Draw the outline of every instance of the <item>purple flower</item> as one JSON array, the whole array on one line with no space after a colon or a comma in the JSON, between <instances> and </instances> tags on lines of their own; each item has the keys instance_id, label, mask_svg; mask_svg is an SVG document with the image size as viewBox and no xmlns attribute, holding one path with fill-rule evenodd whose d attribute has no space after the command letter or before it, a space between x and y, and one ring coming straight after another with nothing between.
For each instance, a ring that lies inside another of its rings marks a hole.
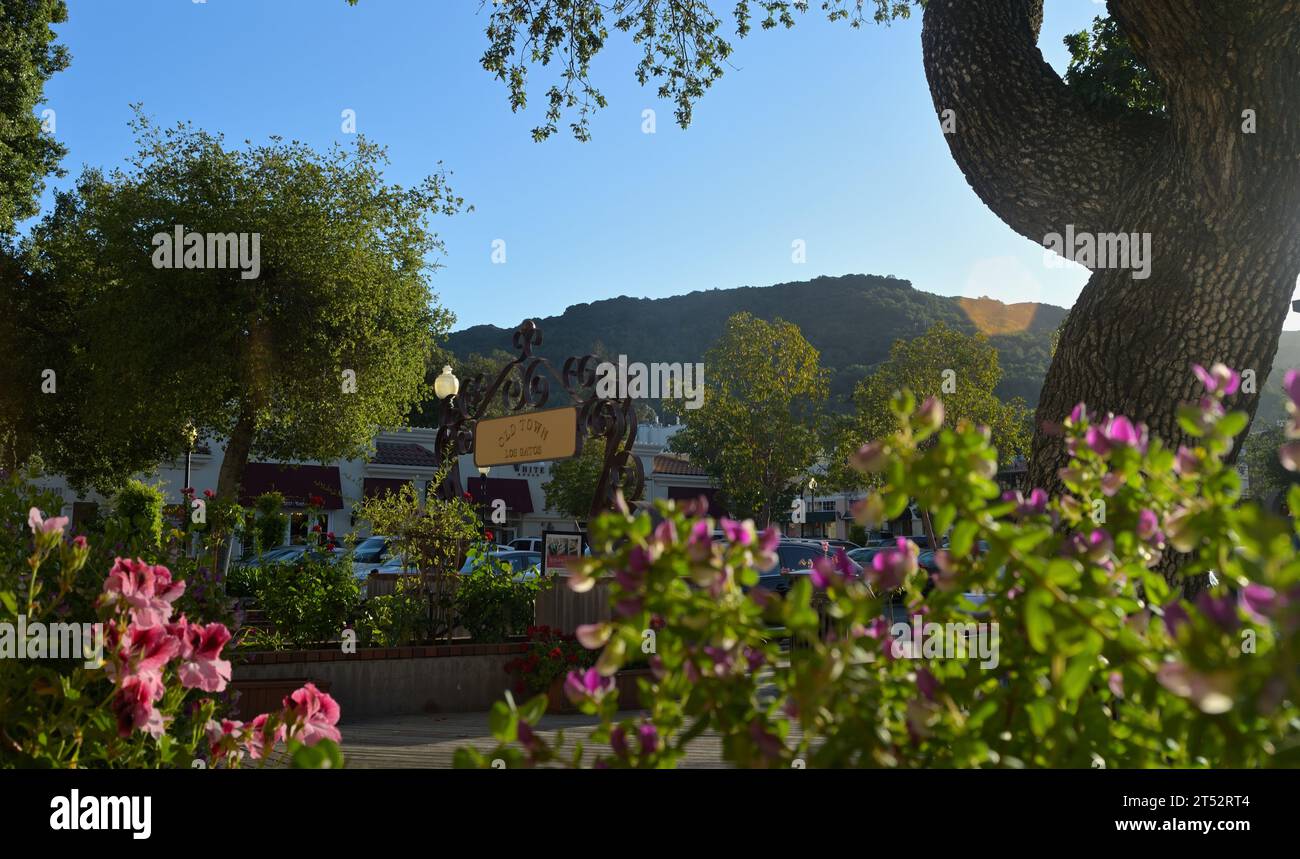
<instances>
[{"instance_id":1,"label":"purple flower","mask_svg":"<svg viewBox=\"0 0 1300 859\"><path fill-rule=\"evenodd\" d=\"M712 556L712 542L710 521L706 518L697 520L690 530L687 550L688 556L695 564L706 561Z\"/></svg>"},{"instance_id":2,"label":"purple flower","mask_svg":"<svg viewBox=\"0 0 1300 859\"><path fill-rule=\"evenodd\" d=\"M1100 456L1107 456L1115 447L1129 447L1145 453L1148 445L1148 432L1144 425L1134 425L1126 416L1110 416L1103 424L1090 426L1085 435L1085 443Z\"/></svg>"},{"instance_id":3,"label":"purple flower","mask_svg":"<svg viewBox=\"0 0 1300 859\"><path fill-rule=\"evenodd\" d=\"M612 625L607 623L590 624L580 625L575 630L576 638L586 649L593 650L601 648L610 639L613 629Z\"/></svg>"},{"instance_id":4,"label":"purple flower","mask_svg":"<svg viewBox=\"0 0 1300 859\"><path fill-rule=\"evenodd\" d=\"M654 540L660 544L671 544L676 542L677 538L676 523L671 519L664 519L654 530Z\"/></svg>"},{"instance_id":5,"label":"purple flower","mask_svg":"<svg viewBox=\"0 0 1300 859\"><path fill-rule=\"evenodd\" d=\"M916 682L918 690L928 700L933 701L939 688L939 683L932 673L928 669L922 668L916 672Z\"/></svg>"},{"instance_id":6,"label":"purple flower","mask_svg":"<svg viewBox=\"0 0 1300 859\"><path fill-rule=\"evenodd\" d=\"M767 731L761 722L756 719L750 723L749 732L751 738L757 747L760 755L770 760L776 760L781 757L784 747L779 738Z\"/></svg>"},{"instance_id":7,"label":"purple flower","mask_svg":"<svg viewBox=\"0 0 1300 859\"><path fill-rule=\"evenodd\" d=\"M1136 529L1137 537L1145 542L1152 543L1158 543L1164 538L1159 528L1159 519L1153 510L1143 508L1139 513Z\"/></svg>"},{"instance_id":8,"label":"purple flower","mask_svg":"<svg viewBox=\"0 0 1300 859\"><path fill-rule=\"evenodd\" d=\"M659 744L659 737L655 725L651 723L644 723L638 727L638 737L640 742L642 754L647 755L652 754L658 750Z\"/></svg>"},{"instance_id":9,"label":"purple flower","mask_svg":"<svg viewBox=\"0 0 1300 859\"><path fill-rule=\"evenodd\" d=\"M1214 597L1204 591L1198 595L1196 605L1202 614L1209 618L1218 626L1226 632L1234 632L1240 625L1236 603L1228 596Z\"/></svg>"},{"instance_id":10,"label":"purple flower","mask_svg":"<svg viewBox=\"0 0 1300 859\"><path fill-rule=\"evenodd\" d=\"M1170 636L1177 639L1179 629L1189 623L1190 618L1180 601L1176 600L1163 608L1163 620Z\"/></svg>"},{"instance_id":11,"label":"purple flower","mask_svg":"<svg viewBox=\"0 0 1300 859\"><path fill-rule=\"evenodd\" d=\"M582 672L574 671L569 673L564 684L564 690L569 699L575 703L580 703L585 700L593 700L598 701L614 690L615 682L612 677L604 677L593 667Z\"/></svg>"},{"instance_id":12,"label":"purple flower","mask_svg":"<svg viewBox=\"0 0 1300 859\"><path fill-rule=\"evenodd\" d=\"M610 736L610 745L616 755L620 758L626 758L628 754L628 749L626 731L621 725L617 725L611 729Z\"/></svg>"},{"instance_id":13,"label":"purple flower","mask_svg":"<svg viewBox=\"0 0 1300 859\"><path fill-rule=\"evenodd\" d=\"M1207 393L1213 395L1230 396L1237 391L1241 381L1240 374L1220 362L1213 364L1209 371L1197 363L1193 365L1193 372L1206 388Z\"/></svg>"},{"instance_id":14,"label":"purple flower","mask_svg":"<svg viewBox=\"0 0 1300 859\"><path fill-rule=\"evenodd\" d=\"M1250 618L1257 623L1267 623L1283 603L1275 589L1252 582L1240 591L1240 604Z\"/></svg>"},{"instance_id":15,"label":"purple flower","mask_svg":"<svg viewBox=\"0 0 1300 859\"><path fill-rule=\"evenodd\" d=\"M1175 472L1182 476L1194 476L1198 469L1198 462L1195 453L1185 446L1180 446L1177 451L1174 463L1174 468Z\"/></svg>"},{"instance_id":16,"label":"purple flower","mask_svg":"<svg viewBox=\"0 0 1300 859\"><path fill-rule=\"evenodd\" d=\"M723 517L720 524L728 542L734 544L738 543L743 546L749 546L755 539L753 522L749 520L742 522Z\"/></svg>"},{"instance_id":17,"label":"purple flower","mask_svg":"<svg viewBox=\"0 0 1300 859\"><path fill-rule=\"evenodd\" d=\"M1036 487L1030 494L1028 501L1019 490L1003 493L1002 500L1009 502L1015 502L1017 506L1013 515L1019 518L1034 515L1040 515L1046 512L1049 498L1045 490Z\"/></svg>"},{"instance_id":18,"label":"purple flower","mask_svg":"<svg viewBox=\"0 0 1300 859\"><path fill-rule=\"evenodd\" d=\"M887 591L891 591L901 586L908 576L917 570L918 547L908 539L901 537L897 539L896 548L883 549L872 558L872 573L868 574L871 584Z\"/></svg>"}]
</instances>

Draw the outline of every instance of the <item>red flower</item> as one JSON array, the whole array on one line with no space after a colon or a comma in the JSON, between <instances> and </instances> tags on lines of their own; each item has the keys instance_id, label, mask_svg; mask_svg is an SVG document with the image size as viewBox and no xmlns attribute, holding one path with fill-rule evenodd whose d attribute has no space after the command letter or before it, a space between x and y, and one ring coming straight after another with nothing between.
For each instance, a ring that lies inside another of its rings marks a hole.
<instances>
[{"instance_id":1,"label":"red flower","mask_svg":"<svg viewBox=\"0 0 1300 859\"><path fill-rule=\"evenodd\" d=\"M322 497L318 495L310 495L309 498L309 505L314 507L318 507L322 506L324 502Z\"/></svg>"},{"instance_id":2,"label":"red flower","mask_svg":"<svg viewBox=\"0 0 1300 859\"><path fill-rule=\"evenodd\" d=\"M563 653L561 649L557 646L550 651L548 655L549 657L554 659L558 659L563 657Z\"/></svg>"}]
</instances>

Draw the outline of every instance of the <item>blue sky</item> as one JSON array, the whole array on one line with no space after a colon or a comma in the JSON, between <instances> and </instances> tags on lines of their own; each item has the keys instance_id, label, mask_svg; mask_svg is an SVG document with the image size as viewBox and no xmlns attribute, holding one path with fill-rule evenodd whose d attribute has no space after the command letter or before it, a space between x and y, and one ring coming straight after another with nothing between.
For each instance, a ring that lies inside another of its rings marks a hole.
<instances>
[{"instance_id":1,"label":"blue sky","mask_svg":"<svg viewBox=\"0 0 1300 859\"><path fill-rule=\"evenodd\" d=\"M593 120L593 141L581 145L562 131L544 144L531 141L548 77L534 75L533 109L512 115L502 86L480 68L486 15L475 0L366 0L351 8L342 0L69 0L69 21L58 30L74 59L46 88L70 175L52 184L65 188L83 165L115 167L132 152L129 103L138 102L160 123L188 120L237 142L276 134L322 147L351 138L341 130L341 111L355 110L358 130L390 148L389 180L411 184L443 162L474 212L433 223L447 246L432 286L462 326L484 323L512 326L525 318L557 314L572 304L621 295L652 297L849 273L895 275L933 293L1071 305L1088 276L1083 268L1048 269L1040 247L1014 234L978 201L953 163L933 112L921 62L919 19L855 31L810 14L792 31L758 32L737 44L730 69L697 106L693 125L683 132L672 122L672 108L634 80L635 48L618 32L596 63L596 81L610 102ZM1063 34L1085 28L1102 7L1091 0L1049 1L1042 45L1053 66L1064 69ZM642 133L642 111L656 110L656 134ZM506 264L492 263L493 241L505 240ZM792 262L792 241L806 242L806 263Z\"/></svg>"}]
</instances>

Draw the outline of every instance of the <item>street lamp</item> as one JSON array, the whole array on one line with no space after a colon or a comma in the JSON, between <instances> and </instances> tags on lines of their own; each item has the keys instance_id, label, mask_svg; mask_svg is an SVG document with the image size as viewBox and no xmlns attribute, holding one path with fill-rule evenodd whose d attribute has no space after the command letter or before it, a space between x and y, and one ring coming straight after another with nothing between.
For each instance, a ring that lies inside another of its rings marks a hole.
<instances>
[{"instance_id":1,"label":"street lamp","mask_svg":"<svg viewBox=\"0 0 1300 859\"><path fill-rule=\"evenodd\" d=\"M817 484L816 478L810 476L807 483L807 487L809 496L809 502L804 512L804 523L801 523L801 537L806 536L806 526L808 518L812 511L813 503L815 499L815 491Z\"/></svg>"},{"instance_id":2,"label":"street lamp","mask_svg":"<svg viewBox=\"0 0 1300 859\"><path fill-rule=\"evenodd\" d=\"M478 466L477 469L481 478L480 491L479 496L480 502L483 506L483 512L482 517L484 521L484 530L486 536L486 521L488 517L488 512L489 502L487 496L487 481L491 466Z\"/></svg>"},{"instance_id":3,"label":"street lamp","mask_svg":"<svg viewBox=\"0 0 1300 859\"><path fill-rule=\"evenodd\" d=\"M458 393L460 383L458 378L454 374L450 365L445 365L440 375L435 378L434 387L435 394L439 400L445 400L454 396Z\"/></svg>"},{"instance_id":4,"label":"street lamp","mask_svg":"<svg viewBox=\"0 0 1300 859\"><path fill-rule=\"evenodd\" d=\"M184 488L191 488L191 475L192 455L198 436L198 431L191 422L187 422L182 432L187 444L185 462Z\"/></svg>"}]
</instances>

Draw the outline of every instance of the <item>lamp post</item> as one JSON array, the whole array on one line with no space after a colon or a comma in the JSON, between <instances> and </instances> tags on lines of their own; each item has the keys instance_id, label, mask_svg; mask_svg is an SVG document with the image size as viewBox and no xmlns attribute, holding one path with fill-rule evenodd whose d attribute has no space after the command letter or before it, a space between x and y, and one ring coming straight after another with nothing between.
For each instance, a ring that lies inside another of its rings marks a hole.
<instances>
[{"instance_id":1,"label":"lamp post","mask_svg":"<svg viewBox=\"0 0 1300 859\"><path fill-rule=\"evenodd\" d=\"M185 457L184 480L183 490L191 489L192 455L198 436L198 432L193 423L188 421L182 432L187 444ZM189 524L191 512L186 505L186 496L182 491L183 521L185 525L185 532L187 536L185 548L186 557L190 554L192 541L189 537Z\"/></svg>"},{"instance_id":2,"label":"lamp post","mask_svg":"<svg viewBox=\"0 0 1300 859\"><path fill-rule=\"evenodd\" d=\"M806 537L806 527L810 515L812 511L813 503L815 499L815 491L817 484L816 478L810 476L808 480L807 485L809 500L804 512L804 521L801 525L801 537Z\"/></svg>"},{"instance_id":3,"label":"lamp post","mask_svg":"<svg viewBox=\"0 0 1300 859\"><path fill-rule=\"evenodd\" d=\"M443 463L443 452L441 444L442 429L449 424L447 417L453 398L458 394L460 382L453 372L450 365L444 365L441 374L436 377L433 384L435 395L439 403L438 414L438 424L439 430L434 446L435 468L441 470ZM445 500L447 496L446 488L450 478L449 474L435 490L436 496Z\"/></svg>"},{"instance_id":4,"label":"lamp post","mask_svg":"<svg viewBox=\"0 0 1300 859\"><path fill-rule=\"evenodd\" d=\"M488 512L490 505L487 495L487 486L488 476L491 466L479 466L477 469L481 478L479 498L483 508L482 518L484 523L485 538L486 537L487 527Z\"/></svg>"}]
</instances>

